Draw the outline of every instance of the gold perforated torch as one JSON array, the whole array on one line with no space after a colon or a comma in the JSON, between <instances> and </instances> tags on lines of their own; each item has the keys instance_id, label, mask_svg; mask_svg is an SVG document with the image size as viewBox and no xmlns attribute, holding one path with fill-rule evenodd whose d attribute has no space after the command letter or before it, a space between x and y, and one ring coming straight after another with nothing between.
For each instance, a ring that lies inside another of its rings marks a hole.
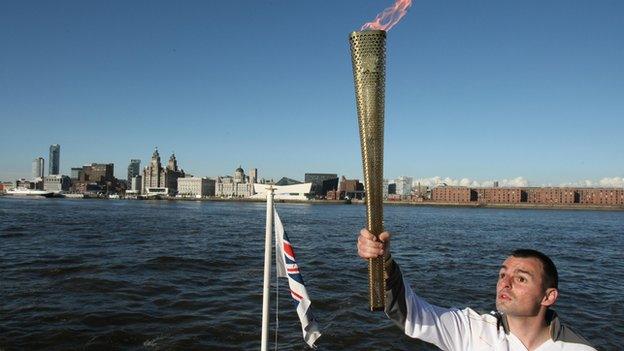
<instances>
[{"instance_id":1,"label":"gold perforated torch","mask_svg":"<svg viewBox=\"0 0 624 351\"><path fill-rule=\"evenodd\" d=\"M360 31L352 32L349 37L353 70L359 129L366 198L367 229L374 235L378 237L383 231L383 162L384 128L385 84L385 50L386 32L399 22L411 5L411 0L396 0L394 4L378 14L374 20L363 25ZM373 259L369 259L369 304L371 311L384 310L385 302L384 269L384 257L380 257Z\"/></svg>"},{"instance_id":2,"label":"gold perforated torch","mask_svg":"<svg viewBox=\"0 0 624 351\"><path fill-rule=\"evenodd\" d=\"M349 37L351 51L358 119L366 199L367 228L373 235L378 236L383 232L383 200L382 196L383 176L384 118L385 80L385 46L386 32L382 30L364 30L351 33ZM374 259L369 259L369 299L371 311L383 310L385 301L384 276L384 261L382 256Z\"/></svg>"}]
</instances>

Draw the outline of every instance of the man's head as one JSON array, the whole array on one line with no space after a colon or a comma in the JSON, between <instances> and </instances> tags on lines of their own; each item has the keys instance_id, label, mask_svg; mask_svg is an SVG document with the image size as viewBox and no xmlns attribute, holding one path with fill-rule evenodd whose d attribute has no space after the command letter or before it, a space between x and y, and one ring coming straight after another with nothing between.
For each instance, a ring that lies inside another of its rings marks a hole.
<instances>
[{"instance_id":1,"label":"man's head","mask_svg":"<svg viewBox=\"0 0 624 351\"><path fill-rule=\"evenodd\" d=\"M509 315L518 316L536 316L540 311L544 311L554 304L558 296L558 276L556 268L551 259L539 251L527 249L514 250L500 268L497 286L496 305L498 310Z\"/></svg>"}]
</instances>

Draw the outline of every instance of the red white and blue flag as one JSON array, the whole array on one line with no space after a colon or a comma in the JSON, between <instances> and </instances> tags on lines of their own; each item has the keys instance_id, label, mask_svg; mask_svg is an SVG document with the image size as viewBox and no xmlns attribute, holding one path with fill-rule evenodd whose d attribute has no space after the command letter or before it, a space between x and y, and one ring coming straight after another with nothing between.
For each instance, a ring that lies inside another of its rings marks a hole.
<instances>
[{"instance_id":1,"label":"red white and blue flag","mask_svg":"<svg viewBox=\"0 0 624 351\"><path fill-rule=\"evenodd\" d=\"M287 277L289 283L290 293L296 304L296 310L300 320L302 328L304 340L309 346L315 348L314 342L321 336L316 322L310 308L311 303L300 271L296 261L295 252L285 231L282 223L275 208L274 209L274 221L276 241L276 268L278 277Z\"/></svg>"}]
</instances>

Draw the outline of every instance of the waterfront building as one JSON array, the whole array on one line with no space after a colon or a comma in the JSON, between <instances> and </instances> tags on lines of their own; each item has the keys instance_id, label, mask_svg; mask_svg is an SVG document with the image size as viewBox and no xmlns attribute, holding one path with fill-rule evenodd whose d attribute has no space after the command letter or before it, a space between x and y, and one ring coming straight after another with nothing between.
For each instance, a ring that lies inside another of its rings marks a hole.
<instances>
[{"instance_id":1,"label":"waterfront building","mask_svg":"<svg viewBox=\"0 0 624 351\"><path fill-rule=\"evenodd\" d=\"M33 160L32 167L32 178L35 179L39 178L43 178L45 174L44 171L45 160L41 157L38 157Z\"/></svg>"},{"instance_id":2,"label":"waterfront building","mask_svg":"<svg viewBox=\"0 0 624 351\"><path fill-rule=\"evenodd\" d=\"M337 190L339 181L337 174L321 173L305 173L304 178L304 183L312 183L311 193L310 194L318 198L324 198L329 190Z\"/></svg>"},{"instance_id":3,"label":"waterfront building","mask_svg":"<svg viewBox=\"0 0 624 351\"><path fill-rule=\"evenodd\" d=\"M82 167L82 173L78 173L80 181L93 182L101 184L108 182L114 182L114 164L112 163L104 164L96 163L92 163Z\"/></svg>"},{"instance_id":4,"label":"waterfront building","mask_svg":"<svg viewBox=\"0 0 624 351\"><path fill-rule=\"evenodd\" d=\"M130 183L131 190L134 191L138 192L138 194L141 194L142 188L142 175L132 176Z\"/></svg>"},{"instance_id":5,"label":"waterfront building","mask_svg":"<svg viewBox=\"0 0 624 351\"><path fill-rule=\"evenodd\" d=\"M71 167L71 191L76 193L91 194L117 192L123 191L114 175L114 163L92 163L79 167Z\"/></svg>"},{"instance_id":6,"label":"waterfront building","mask_svg":"<svg viewBox=\"0 0 624 351\"><path fill-rule=\"evenodd\" d=\"M338 189L336 196L336 199L361 199L365 196L364 185L357 179L346 179L346 177L342 176L339 184Z\"/></svg>"},{"instance_id":7,"label":"waterfront building","mask_svg":"<svg viewBox=\"0 0 624 351\"><path fill-rule=\"evenodd\" d=\"M304 201L309 199L309 195L312 187L312 183L302 183L290 185L285 185L281 186L277 185L260 184L256 183L254 186L254 190L255 194L251 196L251 198L260 199L266 199L267 194L269 186L273 187L274 191L274 199L279 200L297 200Z\"/></svg>"},{"instance_id":8,"label":"waterfront building","mask_svg":"<svg viewBox=\"0 0 624 351\"><path fill-rule=\"evenodd\" d=\"M253 183L258 183L258 172L257 168L251 168L249 173L248 182Z\"/></svg>"},{"instance_id":9,"label":"waterfront building","mask_svg":"<svg viewBox=\"0 0 624 351\"><path fill-rule=\"evenodd\" d=\"M147 188L164 187L164 170L161 164L161 160L157 148L153 152L149 165L144 168L142 176L143 186L142 193L147 193Z\"/></svg>"},{"instance_id":10,"label":"waterfront building","mask_svg":"<svg viewBox=\"0 0 624 351\"><path fill-rule=\"evenodd\" d=\"M147 197L162 197L169 196L170 192L168 188L164 187L147 187L145 192L143 194Z\"/></svg>"},{"instance_id":11,"label":"waterfront building","mask_svg":"<svg viewBox=\"0 0 624 351\"><path fill-rule=\"evenodd\" d=\"M22 178L16 180L11 188L18 188L31 189L35 189L35 182L30 181L24 178Z\"/></svg>"},{"instance_id":12,"label":"waterfront building","mask_svg":"<svg viewBox=\"0 0 624 351\"><path fill-rule=\"evenodd\" d=\"M609 206L620 205L624 205L624 189L620 188L582 188L577 190L579 203L584 204Z\"/></svg>"},{"instance_id":13,"label":"waterfront building","mask_svg":"<svg viewBox=\"0 0 624 351\"><path fill-rule=\"evenodd\" d=\"M43 178L43 190L48 191L56 192L57 193L63 191L69 191L71 182L68 176L62 175L49 175L44 177Z\"/></svg>"},{"instance_id":14,"label":"waterfront building","mask_svg":"<svg viewBox=\"0 0 624 351\"><path fill-rule=\"evenodd\" d=\"M401 177L396 178L394 182L396 185L396 194L403 197L407 197L411 195L413 178L405 176L401 176Z\"/></svg>"},{"instance_id":15,"label":"waterfront building","mask_svg":"<svg viewBox=\"0 0 624 351\"><path fill-rule=\"evenodd\" d=\"M167 188L166 195L171 196L176 194L178 185L177 180L186 176L184 170L178 169L177 160L174 153L172 154L166 168L162 168L161 161L157 148L155 148L152 157L148 166L144 168L142 175L143 184L142 189L143 194L157 193L158 195L162 195L163 189ZM155 188L151 191L147 188Z\"/></svg>"},{"instance_id":16,"label":"waterfront building","mask_svg":"<svg viewBox=\"0 0 624 351\"><path fill-rule=\"evenodd\" d=\"M84 177L82 177L83 171L83 167L72 167L70 171L70 178L73 180L79 180Z\"/></svg>"},{"instance_id":17,"label":"waterfront building","mask_svg":"<svg viewBox=\"0 0 624 351\"><path fill-rule=\"evenodd\" d=\"M428 186L421 185L419 181L416 186L413 187L412 192L412 200L415 201L421 201L429 199L431 195L430 190Z\"/></svg>"},{"instance_id":18,"label":"waterfront building","mask_svg":"<svg viewBox=\"0 0 624 351\"><path fill-rule=\"evenodd\" d=\"M477 197L476 191L467 187L459 186L439 186L432 189L431 194L431 199L436 202L453 203L468 203L472 201L476 201Z\"/></svg>"},{"instance_id":19,"label":"waterfront building","mask_svg":"<svg viewBox=\"0 0 624 351\"><path fill-rule=\"evenodd\" d=\"M498 187L495 183L495 187L479 188L475 188L470 190L476 192L477 197L476 201L482 203L508 203L512 204L515 203L526 202L527 198L526 191L521 188L516 188ZM573 196L572 198L572 204L573 202Z\"/></svg>"},{"instance_id":20,"label":"waterfront building","mask_svg":"<svg viewBox=\"0 0 624 351\"><path fill-rule=\"evenodd\" d=\"M250 182L250 178L246 176L243 169L239 166L235 171L233 176L229 176L217 177L215 184L215 196L220 197L251 197L254 193L254 183Z\"/></svg>"},{"instance_id":21,"label":"waterfront building","mask_svg":"<svg viewBox=\"0 0 624 351\"><path fill-rule=\"evenodd\" d=\"M274 185L283 186L288 185L292 185L301 184L303 183L299 181L291 178L286 177L282 177L281 179L277 181Z\"/></svg>"},{"instance_id":22,"label":"waterfront building","mask_svg":"<svg viewBox=\"0 0 624 351\"><path fill-rule=\"evenodd\" d=\"M526 202L538 204L570 204L579 203L579 197L578 193L574 188L562 187L545 187L541 188L528 188L524 189L526 196Z\"/></svg>"},{"instance_id":23,"label":"waterfront building","mask_svg":"<svg viewBox=\"0 0 624 351\"><path fill-rule=\"evenodd\" d=\"M382 197L383 199L387 199L389 194L389 183L388 179L383 179L382 188Z\"/></svg>"},{"instance_id":24,"label":"waterfront building","mask_svg":"<svg viewBox=\"0 0 624 351\"><path fill-rule=\"evenodd\" d=\"M49 151L49 175L56 175L60 174L60 145L58 144L54 144L50 146Z\"/></svg>"},{"instance_id":25,"label":"waterfront building","mask_svg":"<svg viewBox=\"0 0 624 351\"><path fill-rule=\"evenodd\" d=\"M165 170L165 183L170 192L170 195L175 195L177 192L177 188L178 184L177 179L185 177L185 172L178 168L177 160L173 152L168 162L167 166Z\"/></svg>"},{"instance_id":26,"label":"waterfront building","mask_svg":"<svg viewBox=\"0 0 624 351\"><path fill-rule=\"evenodd\" d=\"M186 177L182 178L178 178L177 181L178 197L203 198L201 197L214 196L215 194L215 180L204 177L203 178L197 177Z\"/></svg>"},{"instance_id":27,"label":"waterfront building","mask_svg":"<svg viewBox=\"0 0 624 351\"><path fill-rule=\"evenodd\" d=\"M388 185L388 196L392 195L396 195L396 185L395 183L391 183L389 184Z\"/></svg>"},{"instance_id":28,"label":"waterfront building","mask_svg":"<svg viewBox=\"0 0 624 351\"><path fill-rule=\"evenodd\" d=\"M504 187L471 188L465 187L443 186L435 187L431 192L431 200L436 202L457 203L465 203L470 202L486 204L518 204L522 203L548 205L577 205L618 206L624 205L624 189L620 188L583 188L561 187L528 187L522 188Z\"/></svg>"},{"instance_id":29,"label":"waterfront building","mask_svg":"<svg viewBox=\"0 0 624 351\"><path fill-rule=\"evenodd\" d=\"M131 159L129 164L128 166L127 175L127 179L128 183L130 183L132 178L136 176L139 176L141 172L140 169L140 159Z\"/></svg>"}]
</instances>

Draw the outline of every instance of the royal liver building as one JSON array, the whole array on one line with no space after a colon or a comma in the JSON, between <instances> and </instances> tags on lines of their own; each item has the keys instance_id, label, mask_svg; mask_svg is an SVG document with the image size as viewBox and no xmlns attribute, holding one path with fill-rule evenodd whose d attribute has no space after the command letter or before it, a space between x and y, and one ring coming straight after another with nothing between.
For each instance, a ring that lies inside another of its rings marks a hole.
<instances>
[{"instance_id":1,"label":"royal liver building","mask_svg":"<svg viewBox=\"0 0 624 351\"><path fill-rule=\"evenodd\" d=\"M156 148L153 153L150 163L143 169L142 176L142 194L160 194L172 196L177 193L177 179L185 177L184 171L178 168L177 161L174 153L172 154L165 169L161 165L161 160L157 148Z\"/></svg>"}]
</instances>

